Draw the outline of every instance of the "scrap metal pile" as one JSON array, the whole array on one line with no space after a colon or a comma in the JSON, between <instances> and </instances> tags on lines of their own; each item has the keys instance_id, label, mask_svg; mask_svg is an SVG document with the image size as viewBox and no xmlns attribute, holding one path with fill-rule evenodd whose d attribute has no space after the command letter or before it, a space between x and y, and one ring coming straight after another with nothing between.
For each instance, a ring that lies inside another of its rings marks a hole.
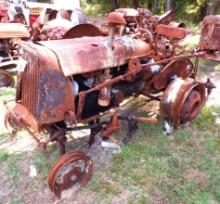
<instances>
[{"instance_id":1,"label":"scrap metal pile","mask_svg":"<svg viewBox=\"0 0 220 204\"><path fill-rule=\"evenodd\" d=\"M67 31L79 24L85 24L87 20L85 15L81 10L77 9L73 11L69 11L62 9L58 10L60 11L54 10L50 10L46 11L46 19L47 17L46 23L44 22L40 22L40 19L39 19L33 23L32 28L32 38L34 41L45 40L53 40L62 39Z\"/></svg>"},{"instance_id":2,"label":"scrap metal pile","mask_svg":"<svg viewBox=\"0 0 220 204\"><path fill-rule=\"evenodd\" d=\"M1 80L0 83L0 87L9 86L14 86L15 82L12 76L16 70L15 69L18 64L19 51L18 46L20 40L26 40L35 42L43 40L53 40L62 39L66 33L79 24L86 23L87 20L85 14L78 8L71 10L57 9L54 4L36 3L32 3L26 2L26 4L21 3L17 5L12 1L8 0L8 2L0 3L0 76Z\"/></svg>"},{"instance_id":3,"label":"scrap metal pile","mask_svg":"<svg viewBox=\"0 0 220 204\"><path fill-rule=\"evenodd\" d=\"M60 198L62 191L75 185L81 186L87 183L92 173L92 160L81 151L65 153L66 133L74 130L91 129L90 139L88 143L91 147L98 132L105 139L110 137L112 133L120 129L120 121L126 121L128 126L126 135L123 140L124 144L129 142L138 122L157 123L157 117L138 117L134 115L120 115L120 105L127 97L143 95L153 100L160 101L160 115L171 125L176 128L195 119L199 113L212 89L215 87L208 78L206 83L198 81L196 77L200 58L214 59L220 61L218 56L220 48L220 16L207 16L204 20L200 44L195 50L187 51L178 43L185 38L188 32L183 23L173 23L172 11L160 16L153 16L147 9L119 9L108 15L107 27L103 25L101 31L93 25L86 24L78 25L69 32L67 39L40 41L36 43L24 42L20 43L22 62L19 68L15 102L15 107L11 109L5 101L8 111L5 118L5 125L14 133L21 129L27 130L40 147L44 148L51 142L57 142L60 146L61 157L52 168L48 177L49 188ZM38 134L43 131L50 135L50 139L42 142Z\"/></svg>"}]
</instances>

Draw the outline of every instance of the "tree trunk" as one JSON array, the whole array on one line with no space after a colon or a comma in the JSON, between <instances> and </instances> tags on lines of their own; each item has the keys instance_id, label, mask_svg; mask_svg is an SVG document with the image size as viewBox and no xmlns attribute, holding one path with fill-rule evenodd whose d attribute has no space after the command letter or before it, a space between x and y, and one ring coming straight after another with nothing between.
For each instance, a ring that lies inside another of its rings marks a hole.
<instances>
[{"instance_id":1,"label":"tree trunk","mask_svg":"<svg viewBox=\"0 0 220 204\"><path fill-rule=\"evenodd\" d=\"M173 3L174 3L173 0L165 0L165 11L168 11L173 9L174 8Z\"/></svg>"},{"instance_id":2,"label":"tree trunk","mask_svg":"<svg viewBox=\"0 0 220 204\"><path fill-rule=\"evenodd\" d=\"M112 0L112 11L113 11L118 8L118 0Z\"/></svg>"},{"instance_id":3,"label":"tree trunk","mask_svg":"<svg viewBox=\"0 0 220 204\"><path fill-rule=\"evenodd\" d=\"M154 0L154 10L153 8L154 14L157 14L158 10L158 0Z\"/></svg>"},{"instance_id":4,"label":"tree trunk","mask_svg":"<svg viewBox=\"0 0 220 204\"><path fill-rule=\"evenodd\" d=\"M133 4L134 8L138 8L139 6L139 0L133 0Z\"/></svg>"},{"instance_id":5,"label":"tree trunk","mask_svg":"<svg viewBox=\"0 0 220 204\"><path fill-rule=\"evenodd\" d=\"M153 7L152 5L152 1L150 0L146 0L147 4L147 7L151 12Z\"/></svg>"},{"instance_id":6,"label":"tree trunk","mask_svg":"<svg viewBox=\"0 0 220 204\"><path fill-rule=\"evenodd\" d=\"M207 13L205 14L209 15L213 15L217 14L217 10L219 9L219 0L207 0L207 7L208 5L207 9Z\"/></svg>"}]
</instances>

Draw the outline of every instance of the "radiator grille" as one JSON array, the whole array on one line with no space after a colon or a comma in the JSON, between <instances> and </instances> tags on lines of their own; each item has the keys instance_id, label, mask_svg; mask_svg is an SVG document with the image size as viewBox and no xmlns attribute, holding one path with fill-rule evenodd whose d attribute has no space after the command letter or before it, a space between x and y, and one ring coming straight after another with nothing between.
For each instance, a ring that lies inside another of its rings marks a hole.
<instances>
[{"instance_id":1,"label":"radiator grille","mask_svg":"<svg viewBox=\"0 0 220 204\"><path fill-rule=\"evenodd\" d=\"M24 56L23 54L24 59L28 62L24 72L23 71L22 76L21 80L22 82L21 86L22 88L21 95L21 104L24 105L35 117L37 103L38 101L38 93L39 73L39 61L37 57L30 53L26 51L24 51Z\"/></svg>"}]
</instances>

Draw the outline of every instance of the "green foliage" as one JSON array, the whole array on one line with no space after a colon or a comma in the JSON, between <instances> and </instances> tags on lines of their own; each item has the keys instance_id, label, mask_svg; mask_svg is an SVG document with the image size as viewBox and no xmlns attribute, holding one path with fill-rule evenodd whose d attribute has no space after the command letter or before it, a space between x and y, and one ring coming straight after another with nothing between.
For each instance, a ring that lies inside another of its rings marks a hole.
<instances>
[{"instance_id":1,"label":"green foliage","mask_svg":"<svg viewBox=\"0 0 220 204\"><path fill-rule=\"evenodd\" d=\"M6 133L0 133L0 141L2 141L6 139L7 137Z\"/></svg>"},{"instance_id":2,"label":"green foliage","mask_svg":"<svg viewBox=\"0 0 220 204\"><path fill-rule=\"evenodd\" d=\"M33 156L32 154L33 160L33 162L37 169L40 173L43 176L41 177L46 177L48 174L50 170L52 165L57 161L58 157L58 151L53 151L55 152L52 152L48 154L47 155L44 151L44 153L34 152Z\"/></svg>"},{"instance_id":3,"label":"green foliage","mask_svg":"<svg viewBox=\"0 0 220 204\"><path fill-rule=\"evenodd\" d=\"M8 152L6 150L2 149L0 149L0 162L1 162L5 161L8 157Z\"/></svg>"},{"instance_id":4,"label":"green foliage","mask_svg":"<svg viewBox=\"0 0 220 204\"><path fill-rule=\"evenodd\" d=\"M81 0L81 6L84 12L89 16L96 16L103 15L111 11L111 1L109 0Z\"/></svg>"},{"instance_id":5,"label":"green foliage","mask_svg":"<svg viewBox=\"0 0 220 204\"><path fill-rule=\"evenodd\" d=\"M14 195L11 200L10 203L11 204L18 204L22 203L22 198L17 195Z\"/></svg>"},{"instance_id":6,"label":"green foliage","mask_svg":"<svg viewBox=\"0 0 220 204\"><path fill-rule=\"evenodd\" d=\"M81 6L83 10L87 15L92 16L97 16L102 15L108 13L112 10L112 1L110 0L81 0ZM139 0L139 6L142 7L149 8L155 11L155 13L162 13L164 7L163 2L163 0L158 0L158 7L154 9L153 4L154 6L154 2L152 1L148 1L148 4L146 0ZM134 1L126 0L118 0L118 7L122 8L131 7L131 8L134 7Z\"/></svg>"},{"instance_id":7,"label":"green foliage","mask_svg":"<svg viewBox=\"0 0 220 204\"><path fill-rule=\"evenodd\" d=\"M94 192L101 193L101 196L105 196L107 194L118 195L120 193L120 189L118 189L118 187L113 185L113 184L107 181L96 179L97 180L93 180L92 185L91 184L89 185L90 189Z\"/></svg>"},{"instance_id":8,"label":"green foliage","mask_svg":"<svg viewBox=\"0 0 220 204\"><path fill-rule=\"evenodd\" d=\"M174 3L174 10L176 11L176 15L177 19L180 19L186 21L197 23L202 20L202 18L206 15L208 8L208 1L206 0L175 0ZM111 11L112 7L112 1L110 0L81 0L81 5L84 11L87 15L94 16L102 15L107 13ZM149 9L155 14L160 14L164 12L165 5L165 1L163 0L139 0L139 5L140 7L144 7ZM126 0L118 0L118 7L134 7L134 1ZM216 13L217 14L220 12L220 8L218 4L217 4Z\"/></svg>"},{"instance_id":9,"label":"green foliage","mask_svg":"<svg viewBox=\"0 0 220 204\"><path fill-rule=\"evenodd\" d=\"M158 200L170 203L202 203L219 202L220 196L219 174L220 162L219 158L220 144L219 138L213 134L216 129L209 128L214 125L213 111L218 112L213 108L209 108L205 107L202 113L193 126L193 130L189 127L185 129L175 131L173 135L169 137L164 136L161 131L162 127L162 122L155 124L142 124L130 143L121 146L121 153L115 155L111 167L102 171L101 175L95 172L96 176L90 186L90 190L97 193L101 193L102 197L97 199L103 200L103 195L106 200L110 200L112 195L117 195L119 198L125 189L130 193L127 199L129 203L146 203ZM119 190L115 192L113 186L119 186ZM207 131L204 132L204 127ZM124 188L122 192L119 191Z\"/></svg>"},{"instance_id":10,"label":"green foliage","mask_svg":"<svg viewBox=\"0 0 220 204\"><path fill-rule=\"evenodd\" d=\"M220 152L220 138L214 138L210 135L208 135L207 138L204 139L204 145L207 150L209 153L214 153L212 154L217 153L219 154Z\"/></svg>"},{"instance_id":11,"label":"green foliage","mask_svg":"<svg viewBox=\"0 0 220 204\"><path fill-rule=\"evenodd\" d=\"M8 165L8 169L11 176L12 180L16 186L18 184L19 176L20 171L19 171L17 162L18 158L18 155L11 155L8 159L7 161Z\"/></svg>"},{"instance_id":12,"label":"green foliage","mask_svg":"<svg viewBox=\"0 0 220 204\"><path fill-rule=\"evenodd\" d=\"M204 107L202 111L198 116L196 120L194 121L193 125L194 125L200 130L204 131L212 128L213 130L218 128L217 125L215 125L216 116L214 114L213 116L213 111L214 113L216 109L217 111L219 107Z\"/></svg>"},{"instance_id":13,"label":"green foliage","mask_svg":"<svg viewBox=\"0 0 220 204\"><path fill-rule=\"evenodd\" d=\"M9 88L1 88L0 91L0 96L8 96L6 97L13 95L14 95L15 91L15 89L13 88L7 87Z\"/></svg>"},{"instance_id":14,"label":"green foliage","mask_svg":"<svg viewBox=\"0 0 220 204\"><path fill-rule=\"evenodd\" d=\"M202 20L204 8L205 2L205 0L177 0L176 3L176 10L177 18L189 21L198 22Z\"/></svg>"}]
</instances>

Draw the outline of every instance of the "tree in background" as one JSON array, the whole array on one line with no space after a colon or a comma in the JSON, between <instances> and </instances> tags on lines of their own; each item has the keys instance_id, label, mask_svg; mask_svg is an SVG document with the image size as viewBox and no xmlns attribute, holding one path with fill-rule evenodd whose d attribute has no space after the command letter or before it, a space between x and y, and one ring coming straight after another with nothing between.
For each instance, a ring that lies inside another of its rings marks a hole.
<instances>
[{"instance_id":1,"label":"tree in background","mask_svg":"<svg viewBox=\"0 0 220 204\"><path fill-rule=\"evenodd\" d=\"M175 10L178 18L184 21L188 21L192 22L197 23L202 20L205 15L216 14L220 14L220 0L81 0L81 5L87 15L98 16L96 15L105 14L109 12L113 9L120 7L122 8L131 7L129 8L144 7L149 9L155 14L161 14L165 11L171 8Z\"/></svg>"},{"instance_id":2,"label":"tree in background","mask_svg":"<svg viewBox=\"0 0 220 204\"><path fill-rule=\"evenodd\" d=\"M220 1L218 0L206 0L207 7L206 14L209 15L217 14L219 12L220 14L220 7L219 9L220 5Z\"/></svg>"},{"instance_id":3,"label":"tree in background","mask_svg":"<svg viewBox=\"0 0 220 204\"><path fill-rule=\"evenodd\" d=\"M133 4L134 8L138 8L139 6L139 0L133 0Z\"/></svg>"},{"instance_id":4,"label":"tree in background","mask_svg":"<svg viewBox=\"0 0 220 204\"><path fill-rule=\"evenodd\" d=\"M112 10L116 10L114 9L118 8L118 0L112 0Z\"/></svg>"},{"instance_id":5,"label":"tree in background","mask_svg":"<svg viewBox=\"0 0 220 204\"><path fill-rule=\"evenodd\" d=\"M154 2L153 13L157 14L159 9L159 5L158 0L154 0Z\"/></svg>"},{"instance_id":6,"label":"tree in background","mask_svg":"<svg viewBox=\"0 0 220 204\"><path fill-rule=\"evenodd\" d=\"M174 8L174 0L165 0L165 7L164 10L166 11L175 9Z\"/></svg>"}]
</instances>

